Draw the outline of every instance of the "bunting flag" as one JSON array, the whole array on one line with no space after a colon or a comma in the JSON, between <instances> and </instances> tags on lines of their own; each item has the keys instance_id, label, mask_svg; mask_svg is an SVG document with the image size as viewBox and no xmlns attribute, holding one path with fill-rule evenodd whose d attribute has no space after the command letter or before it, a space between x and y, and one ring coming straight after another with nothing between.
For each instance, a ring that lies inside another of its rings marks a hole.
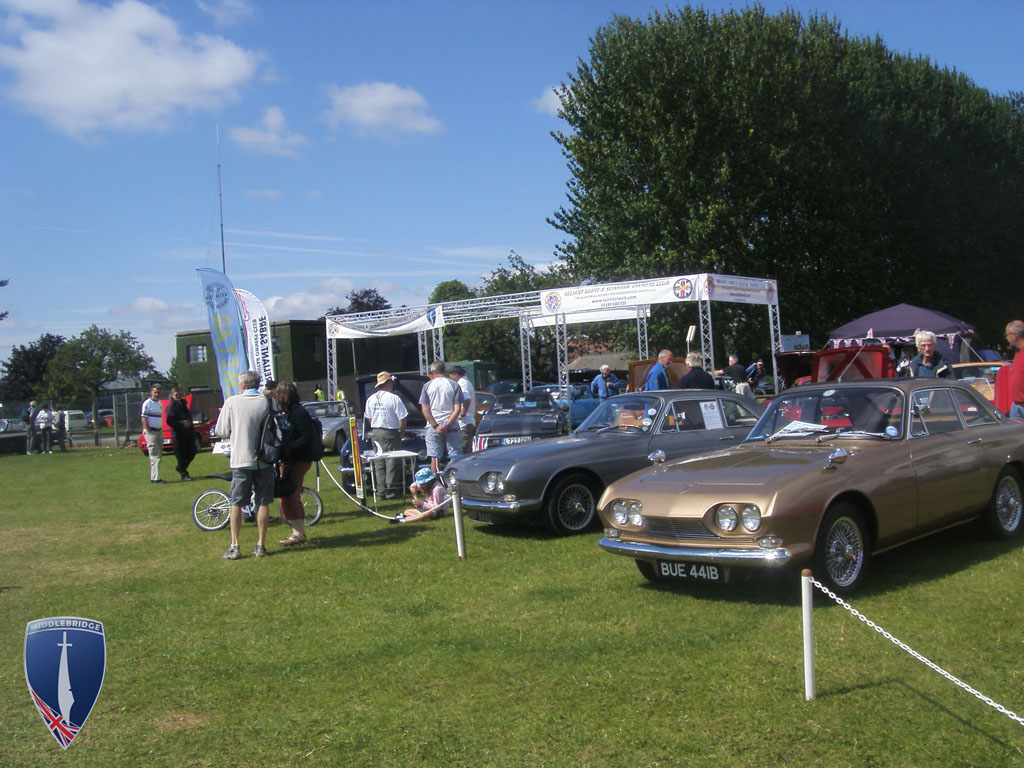
<instances>
[{"instance_id":1,"label":"bunting flag","mask_svg":"<svg viewBox=\"0 0 1024 768\"><path fill-rule=\"evenodd\" d=\"M271 331L268 313L262 301L249 291L242 289L234 289L239 303L246 337L248 358L254 371L261 375L260 389L269 380L276 380L272 350Z\"/></svg>"},{"instance_id":2,"label":"bunting flag","mask_svg":"<svg viewBox=\"0 0 1024 768\"><path fill-rule=\"evenodd\" d=\"M196 269L202 285L204 303L207 309L210 331L221 388L224 398L237 394L238 377L249 368L243 322L239 301L232 284L225 274L209 269Z\"/></svg>"}]
</instances>

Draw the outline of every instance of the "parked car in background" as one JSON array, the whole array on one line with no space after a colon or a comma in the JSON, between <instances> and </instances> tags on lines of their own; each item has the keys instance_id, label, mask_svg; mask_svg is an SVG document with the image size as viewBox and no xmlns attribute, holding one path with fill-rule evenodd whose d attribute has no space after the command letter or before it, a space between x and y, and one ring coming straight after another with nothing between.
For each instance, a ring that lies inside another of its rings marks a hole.
<instances>
[{"instance_id":1,"label":"parked car in background","mask_svg":"<svg viewBox=\"0 0 1024 768\"><path fill-rule=\"evenodd\" d=\"M0 433L5 433L26 432L29 426L20 418L13 418L11 419L0 419Z\"/></svg>"},{"instance_id":2,"label":"parked car in background","mask_svg":"<svg viewBox=\"0 0 1024 768\"><path fill-rule=\"evenodd\" d=\"M576 429L597 407L601 401L593 395L589 385L585 384L569 384L569 403L560 398L560 387L556 384L533 386L530 392L547 392L561 409L569 412L569 429Z\"/></svg>"},{"instance_id":3,"label":"parked car in background","mask_svg":"<svg viewBox=\"0 0 1024 768\"><path fill-rule=\"evenodd\" d=\"M518 445L492 448L453 460L444 474L446 481L458 483L464 511L469 518L489 524L540 520L552 531L563 535L585 531L597 521L597 502L607 483L649 465L651 453L673 458L737 443L747 436L764 407L744 396L712 390L666 390L655 392L616 395L606 400L569 436Z\"/></svg>"},{"instance_id":4,"label":"parked car in background","mask_svg":"<svg viewBox=\"0 0 1024 768\"><path fill-rule=\"evenodd\" d=\"M1018 536L1022 521L1022 470L1024 466L1024 423L1008 421L972 388L947 379L916 378L817 384L797 387L777 395L741 446L656 465L609 484L599 504L606 534L599 545L608 552L633 558L643 576L652 580L725 582L755 570L810 565L816 579L837 593L846 595L860 584L872 556L927 534L978 518L997 539Z\"/></svg>"},{"instance_id":5,"label":"parked car in background","mask_svg":"<svg viewBox=\"0 0 1024 768\"><path fill-rule=\"evenodd\" d=\"M312 416L320 420L322 428L322 436L325 453L337 453L348 438L347 432L349 416L348 404L344 401L319 401L313 400L300 403Z\"/></svg>"},{"instance_id":6,"label":"parked car in background","mask_svg":"<svg viewBox=\"0 0 1024 768\"><path fill-rule=\"evenodd\" d=\"M490 387L490 391L497 395L516 393L521 393L523 390L522 382L513 380L502 380L493 383Z\"/></svg>"},{"instance_id":7,"label":"parked car in background","mask_svg":"<svg viewBox=\"0 0 1024 768\"><path fill-rule=\"evenodd\" d=\"M69 410L65 412L66 414L66 423L68 430L73 432L88 429L88 418L84 412L80 410Z\"/></svg>"},{"instance_id":8,"label":"parked car in background","mask_svg":"<svg viewBox=\"0 0 1024 768\"><path fill-rule=\"evenodd\" d=\"M485 414L477 426L473 444L474 451L480 451L493 446L518 444L560 436L567 431L567 417L548 392L535 390L528 393L498 395L494 404Z\"/></svg>"},{"instance_id":9,"label":"parked car in background","mask_svg":"<svg viewBox=\"0 0 1024 768\"><path fill-rule=\"evenodd\" d=\"M199 423L194 421L193 426L195 437L195 444L197 453L203 449L211 446L211 431L215 424L210 422ZM165 425L163 431L163 444L165 453L173 451L174 443L174 436L173 432L169 427ZM145 430L138 437L138 447L144 454L148 454L148 445Z\"/></svg>"},{"instance_id":10,"label":"parked car in background","mask_svg":"<svg viewBox=\"0 0 1024 768\"><path fill-rule=\"evenodd\" d=\"M955 363L951 367L955 378L963 383L973 387L991 402L995 400L995 382L999 369L1008 365L1007 361L997 361L995 362Z\"/></svg>"}]
</instances>

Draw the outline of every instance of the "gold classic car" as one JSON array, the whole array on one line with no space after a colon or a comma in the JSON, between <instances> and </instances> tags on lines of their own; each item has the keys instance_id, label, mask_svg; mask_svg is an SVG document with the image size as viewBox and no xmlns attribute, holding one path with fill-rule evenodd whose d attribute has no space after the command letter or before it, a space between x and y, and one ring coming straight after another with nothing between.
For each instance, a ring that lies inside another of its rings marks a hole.
<instances>
[{"instance_id":1,"label":"gold classic car","mask_svg":"<svg viewBox=\"0 0 1024 768\"><path fill-rule=\"evenodd\" d=\"M1024 423L1009 421L972 387L942 378L808 385L776 396L742 445L651 466L608 485L598 505L606 533L599 545L608 552L633 558L644 576L651 580L726 581L755 569L810 565L816 578L839 594L851 592L863 578L871 556L927 534L978 518L996 538L1012 538L1021 532L1024 459Z\"/></svg>"}]
</instances>

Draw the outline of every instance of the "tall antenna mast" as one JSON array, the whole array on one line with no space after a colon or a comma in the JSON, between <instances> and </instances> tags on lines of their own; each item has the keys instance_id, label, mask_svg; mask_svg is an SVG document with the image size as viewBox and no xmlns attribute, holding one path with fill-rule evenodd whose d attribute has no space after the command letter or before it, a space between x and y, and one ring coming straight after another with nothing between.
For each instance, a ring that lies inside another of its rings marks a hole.
<instances>
[{"instance_id":1,"label":"tall antenna mast","mask_svg":"<svg viewBox=\"0 0 1024 768\"><path fill-rule=\"evenodd\" d=\"M222 258L222 271L226 276L226 260L224 234L223 199L222 193L221 170L220 145L219 140L219 123L216 127L217 147L217 166L218 188L220 223L220 234Z\"/></svg>"}]
</instances>

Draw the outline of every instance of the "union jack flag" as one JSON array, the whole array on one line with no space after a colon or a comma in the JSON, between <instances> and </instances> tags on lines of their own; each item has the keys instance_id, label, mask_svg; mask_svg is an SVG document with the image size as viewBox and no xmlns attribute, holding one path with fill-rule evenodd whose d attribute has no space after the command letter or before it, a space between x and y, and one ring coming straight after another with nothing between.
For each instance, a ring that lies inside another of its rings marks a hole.
<instances>
[{"instance_id":1,"label":"union jack flag","mask_svg":"<svg viewBox=\"0 0 1024 768\"><path fill-rule=\"evenodd\" d=\"M30 688L30 691L38 711L54 737L63 749L67 750L81 728L65 721L59 713L55 711Z\"/></svg>"},{"instance_id":2,"label":"union jack flag","mask_svg":"<svg viewBox=\"0 0 1024 768\"><path fill-rule=\"evenodd\" d=\"M488 443L488 438L484 437L474 436L472 445L472 449L474 452L483 450L487 447Z\"/></svg>"}]
</instances>

